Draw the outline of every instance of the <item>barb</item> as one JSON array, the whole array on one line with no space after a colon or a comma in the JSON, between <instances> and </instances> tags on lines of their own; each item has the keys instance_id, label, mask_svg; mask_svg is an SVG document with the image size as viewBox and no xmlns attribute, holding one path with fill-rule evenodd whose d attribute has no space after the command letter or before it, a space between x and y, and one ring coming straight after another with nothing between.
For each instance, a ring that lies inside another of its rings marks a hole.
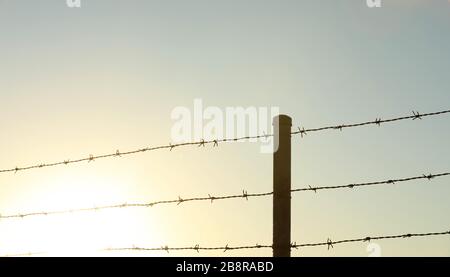
<instances>
[{"instance_id":1,"label":"barb","mask_svg":"<svg viewBox=\"0 0 450 277\"><path fill-rule=\"evenodd\" d=\"M310 247L326 246L328 250L333 249L335 245L341 244L359 242L365 242L377 240L400 239L418 237L439 236L450 235L450 231L444 231L442 232L418 233L412 233L397 235L371 236L367 236L360 238L346 239L334 241L328 238L326 242L308 243L299 244L295 243L291 243L291 249L297 249L301 248ZM228 243L225 247L217 246L219 247L200 247L198 244L193 247L189 246L185 247L153 247L155 248L140 247L132 246L134 247L114 248L108 248L103 250L110 251L177 251L192 250L197 252L204 251L216 251L220 250L225 252L230 251L237 250L252 249L273 248L273 246L268 244L245 245L241 246L231 246L230 247Z\"/></svg>"},{"instance_id":2,"label":"barb","mask_svg":"<svg viewBox=\"0 0 450 277\"><path fill-rule=\"evenodd\" d=\"M91 154L86 157L77 159L69 159L57 162L49 163L38 163L34 165L4 169L0 169L0 173L4 173L11 172L16 173L21 171L66 165L84 162L90 163L96 160L116 157L116 158L133 155L140 153L148 152L167 149L171 151L175 148L186 146L196 146L202 148L209 144L213 144L213 147L218 147L220 143L244 141L273 137L273 134L267 134L263 133L262 135L248 136L233 138L229 138L206 140L203 139L198 141L174 144L170 143L169 144L151 147L146 147L128 151L121 151L117 150L114 152L108 154L96 155ZM302 138L309 133L314 132L328 130L342 130L345 128L357 127L367 125L376 125L380 126L383 123L393 122L410 119L421 119L425 117L440 115L450 113L450 110L445 110L437 112L421 114L414 110L413 115L383 120L378 118L374 121L352 124L346 124L308 129L300 128L296 131L290 133L294 135L300 134Z\"/></svg>"},{"instance_id":3,"label":"barb","mask_svg":"<svg viewBox=\"0 0 450 277\"><path fill-rule=\"evenodd\" d=\"M207 197L182 198L179 195L177 199L156 201L145 203L126 203L93 207L89 208L72 209L68 210L35 212L9 215L4 215L0 214L0 220L5 219L22 218L36 216L43 216L63 214L67 214L77 212L82 212L95 211L109 209L129 208L136 207L147 208L165 204L175 204L178 206L183 206L179 204L188 202L201 201L209 201L212 203L216 200L239 199L247 199L257 197L264 197L273 195L273 192L253 193L249 193L245 189L239 194L221 196L211 196L209 193ZM416 180L425 179L432 181L434 179L439 177L450 176L450 172L443 172L445 173L433 174L429 174L427 175L423 174L419 176L396 179L391 179L383 181L379 181L362 183L358 183L334 186L321 186L315 187L309 186L304 188L292 189L291 192L297 192L312 191L316 193L321 190L347 189L348 188L352 189L358 187L382 185L392 185L398 183Z\"/></svg>"}]
</instances>

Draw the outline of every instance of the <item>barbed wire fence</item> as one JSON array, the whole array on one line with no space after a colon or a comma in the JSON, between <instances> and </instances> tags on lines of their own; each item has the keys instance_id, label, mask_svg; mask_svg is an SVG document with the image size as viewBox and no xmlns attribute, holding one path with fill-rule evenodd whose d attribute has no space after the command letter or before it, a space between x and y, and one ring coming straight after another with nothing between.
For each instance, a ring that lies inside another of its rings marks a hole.
<instances>
[{"instance_id":1,"label":"barbed wire fence","mask_svg":"<svg viewBox=\"0 0 450 277\"><path fill-rule=\"evenodd\" d=\"M203 139L199 141L163 145L152 147L148 147L122 152L119 149L112 153L100 155L89 155L88 157L71 160L70 159L62 161L50 163L38 163L28 166L5 169L0 169L0 173L15 172L24 171L34 169L85 162L91 162L100 159L127 156L147 152L165 149L172 151L175 148L186 146L191 146L204 147L209 144L216 148L221 143L245 141L264 138L275 137L275 134L262 134L262 135L206 140ZM0 214L0 220L30 217L93 211L108 209L140 207L151 207L164 204L174 204L179 205L186 202L203 201L209 201L212 203L215 201L231 199L247 199L257 197L261 197L274 196L276 191L260 193L249 193L244 189L241 194L237 194L221 196L194 197L182 199L180 195L177 199L167 200L162 200L145 203L126 203L86 208L81 208L65 210L22 213L7 215ZM328 130L339 130L370 125L382 126L382 124L407 120L420 120L426 117L436 116L450 113L450 109L441 111L421 114L414 110L412 115L386 119L376 118L375 120L358 123L338 125L306 129L303 127L297 127L297 130L288 132L289 136L298 135L302 137L310 133ZM290 189L287 193L311 191L315 193L324 190L351 189L360 187L384 185L390 185L398 183L424 179L430 180L441 177L450 176L450 171L436 174L424 174L417 176L379 181L330 186L311 186L295 189ZM329 239L325 242L299 244L292 242L287 246L291 249L296 249L306 247L327 246L328 250L338 244L361 242L366 242L375 240L394 239L450 235L450 231L444 231L442 232L418 233L410 233L399 235L371 236L333 241ZM112 251L173 251L192 250L197 252L201 251L220 250L225 251L248 249L271 248L275 250L275 243L271 244L264 244L233 246L203 247L198 244L192 247L168 247L168 246L148 248L135 246L122 248L109 248L103 250ZM7 255L2 257L15 256L31 256L35 254L40 254L46 252L32 252L23 254Z\"/></svg>"},{"instance_id":2,"label":"barbed wire fence","mask_svg":"<svg viewBox=\"0 0 450 277\"><path fill-rule=\"evenodd\" d=\"M132 155L159 150L167 149L172 150L179 147L190 146L204 147L207 145L213 145L213 147L218 147L220 143L226 143L273 137L273 134L261 134L253 136L246 136L234 138L227 138L208 140L203 139L199 141L161 145L151 147L147 147L126 151L115 150L115 152L106 154L96 155L91 154L87 157L75 159L70 159L49 163L37 163L33 165L21 167L14 167L6 169L0 169L0 173L17 172L63 165L67 165L84 162L92 162L96 160L109 158L129 156ZM411 119L414 120L420 119L427 117L436 116L450 113L450 110L443 110L443 111L421 114L417 111L413 111L413 115L387 119L383 120L380 117L374 120L360 123L345 124L308 129L297 127L297 131L291 132L291 135L299 135L302 137L310 133L328 130L338 130L342 131L344 129L372 125L381 126L381 124L407 120Z\"/></svg>"},{"instance_id":3,"label":"barbed wire fence","mask_svg":"<svg viewBox=\"0 0 450 277\"><path fill-rule=\"evenodd\" d=\"M249 200L249 198L265 197L273 195L273 191L260 193L250 193L246 190L244 190L239 194L216 196L210 195L202 197L197 197L183 198L179 196L178 198L169 200L161 200L144 203L124 203L109 205L94 207L83 208L54 211L44 211L25 213L6 215L0 214L0 220L17 218L22 219L27 217L40 216L46 216L64 214L68 214L78 212L96 211L110 209L133 208L150 208L158 205L171 204L179 205L183 203L208 201L210 202L233 199L242 199ZM361 183L352 183L343 185L331 186L310 186L291 190L291 192L304 192L311 191L316 193L322 190L351 189L360 187L386 185L391 185L418 180L432 180L441 177L450 176L450 172L443 172L445 173L433 174L423 174L418 176L394 179L390 179L382 181L367 182Z\"/></svg>"},{"instance_id":4,"label":"barbed wire fence","mask_svg":"<svg viewBox=\"0 0 450 277\"><path fill-rule=\"evenodd\" d=\"M224 246L200 246L200 244L195 244L194 246L176 247L170 247L167 245L159 247L141 247L137 246L109 248L102 249L102 251L133 251L154 252L163 251L168 253L176 251L194 251L198 253L202 251L223 251L223 252L240 250L263 249L273 249L273 244L257 244L251 245L244 245L234 246L227 244ZM293 242L290 246L291 249L296 249L311 247L327 246L327 250L333 249L335 245L362 242L368 242L380 240L405 239L420 237L445 236L450 235L450 230L448 231L421 233L409 233L397 235L369 236L357 238L337 240L335 241L329 238L325 241L312 243L299 243ZM25 253L2 255L0 257L18 257L27 256L44 255L49 253L43 252L28 252L30 253Z\"/></svg>"},{"instance_id":5,"label":"barbed wire fence","mask_svg":"<svg viewBox=\"0 0 450 277\"><path fill-rule=\"evenodd\" d=\"M294 242L290 244L291 249L298 249L308 247L326 246L328 250L339 244L353 243L358 242L368 242L380 240L397 239L401 239L417 237L443 236L450 235L450 231L444 231L440 232L418 233L411 233L396 235L372 236L368 236L357 238L338 240L334 241L329 238L325 242L307 243L302 243L298 244ZM173 247L165 246L148 248L135 246L120 248L106 248L105 251L163 251L167 252L176 251L182 251L189 250L198 252L203 251L222 251L224 252L236 250L261 249L268 248L273 249L273 244L258 244L250 245L230 246L228 243L224 246L208 247L200 246L198 243L193 246L181 247Z\"/></svg>"}]
</instances>

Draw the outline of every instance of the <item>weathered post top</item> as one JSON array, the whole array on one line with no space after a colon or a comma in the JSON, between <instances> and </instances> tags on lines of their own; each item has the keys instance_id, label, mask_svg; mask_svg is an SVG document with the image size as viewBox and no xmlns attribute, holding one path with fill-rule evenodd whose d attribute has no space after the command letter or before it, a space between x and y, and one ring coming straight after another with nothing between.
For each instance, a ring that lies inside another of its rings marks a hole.
<instances>
[{"instance_id":1,"label":"weathered post top","mask_svg":"<svg viewBox=\"0 0 450 277\"><path fill-rule=\"evenodd\" d=\"M292 118L286 115L282 114L281 115L275 116L273 120L273 125L275 126L277 124L281 126L292 126Z\"/></svg>"}]
</instances>

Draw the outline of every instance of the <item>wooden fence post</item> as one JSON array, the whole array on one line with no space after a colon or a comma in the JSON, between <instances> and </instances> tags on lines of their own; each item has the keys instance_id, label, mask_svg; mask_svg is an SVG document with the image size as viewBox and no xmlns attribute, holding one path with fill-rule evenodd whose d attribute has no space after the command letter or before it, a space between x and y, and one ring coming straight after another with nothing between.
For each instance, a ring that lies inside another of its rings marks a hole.
<instances>
[{"instance_id":1,"label":"wooden fence post","mask_svg":"<svg viewBox=\"0 0 450 277\"><path fill-rule=\"evenodd\" d=\"M275 117L273 122L274 138L273 171L273 257L290 257L291 247L291 133L292 119L286 115L279 115Z\"/></svg>"}]
</instances>

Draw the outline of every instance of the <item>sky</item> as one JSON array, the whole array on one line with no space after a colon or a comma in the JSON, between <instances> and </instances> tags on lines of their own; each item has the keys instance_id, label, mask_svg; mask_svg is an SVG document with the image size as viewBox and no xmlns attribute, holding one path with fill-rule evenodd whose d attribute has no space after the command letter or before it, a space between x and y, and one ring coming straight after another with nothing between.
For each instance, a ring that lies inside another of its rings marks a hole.
<instances>
[{"instance_id":1,"label":"sky","mask_svg":"<svg viewBox=\"0 0 450 277\"><path fill-rule=\"evenodd\" d=\"M383 0L381 8L369 8L363 0L253 0L207 1L81 0L81 8L69 8L63 0L28 1L24 0L0 0L0 169L86 157L90 155L171 143L172 111L179 106L193 109L194 99L201 99L205 107L276 107L293 118L293 127L309 128L409 115L416 110L423 113L449 109L450 100L450 3L446 0ZM259 143L235 143L148 152L127 157L99 160L79 164L0 174L0 215L89 207L119 203L144 202L200 196L272 191L272 154L261 153ZM13 219L0 220L0 255L39 252L43 255L70 256L140 255L151 256L272 256L271 248L228 252L110 252L101 250L110 247L210 246L270 244L272 239L272 198L268 198L206 202ZM316 133L292 138L292 187L322 186L391 179L448 171L450 164L450 117L444 115L423 120ZM449 230L450 190L448 178L350 190L292 194L292 241L302 243L370 236ZM450 256L450 241L448 236L377 242L382 256ZM369 256L368 242L335 246L331 251L324 247L293 250L292 256Z\"/></svg>"}]
</instances>

